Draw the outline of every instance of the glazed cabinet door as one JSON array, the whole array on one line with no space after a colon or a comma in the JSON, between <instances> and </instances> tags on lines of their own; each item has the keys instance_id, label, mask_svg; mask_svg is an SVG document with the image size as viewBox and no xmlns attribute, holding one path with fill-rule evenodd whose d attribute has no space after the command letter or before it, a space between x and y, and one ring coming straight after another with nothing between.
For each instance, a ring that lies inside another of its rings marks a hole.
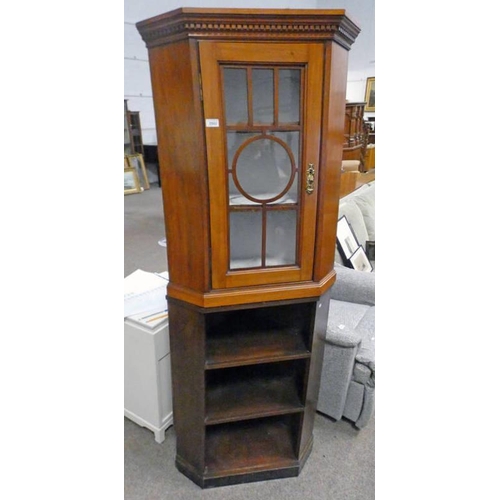
<instances>
[{"instance_id":1,"label":"glazed cabinet door","mask_svg":"<svg viewBox=\"0 0 500 500\"><path fill-rule=\"evenodd\" d=\"M321 122L321 98L323 94L323 45L319 43L233 43L201 41L199 45L207 153L210 204L212 284L214 289L312 280L316 219Z\"/></svg>"}]
</instances>

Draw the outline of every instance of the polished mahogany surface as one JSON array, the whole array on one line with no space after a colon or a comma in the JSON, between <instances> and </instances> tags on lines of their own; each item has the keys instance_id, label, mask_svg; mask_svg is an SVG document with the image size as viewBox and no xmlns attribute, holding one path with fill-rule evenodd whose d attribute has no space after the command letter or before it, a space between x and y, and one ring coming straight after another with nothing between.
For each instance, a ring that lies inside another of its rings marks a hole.
<instances>
[{"instance_id":1,"label":"polished mahogany surface","mask_svg":"<svg viewBox=\"0 0 500 500\"><path fill-rule=\"evenodd\" d=\"M209 9L181 8L136 24L148 48L158 140L158 152L165 219L170 280L168 290L174 417L177 442L176 467L202 488L298 475L311 451L331 287L335 283L334 258L344 132L344 118L348 52L360 30L343 10Z\"/></svg>"}]
</instances>

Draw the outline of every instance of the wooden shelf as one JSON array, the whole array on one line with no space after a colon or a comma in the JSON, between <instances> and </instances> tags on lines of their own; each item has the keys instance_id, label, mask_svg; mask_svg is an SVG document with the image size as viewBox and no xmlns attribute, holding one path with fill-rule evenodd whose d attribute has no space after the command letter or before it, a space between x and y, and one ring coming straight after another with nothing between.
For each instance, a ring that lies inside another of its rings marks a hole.
<instances>
[{"instance_id":1,"label":"wooden shelf","mask_svg":"<svg viewBox=\"0 0 500 500\"><path fill-rule=\"evenodd\" d=\"M288 417L273 418L210 426L206 428L206 468L205 477L214 477L247 472L255 472L260 470L277 469L296 466L298 461L294 450L295 446L294 423Z\"/></svg>"},{"instance_id":2,"label":"wooden shelf","mask_svg":"<svg viewBox=\"0 0 500 500\"><path fill-rule=\"evenodd\" d=\"M216 336L207 340L207 357L205 365L206 369L213 369L245 365L305 358L310 357L310 353L307 349L299 330L282 330L239 332L233 335L228 334Z\"/></svg>"},{"instance_id":3,"label":"wooden shelf","mask_svg":"<svg viewBox=\"0 0 500 500\"><path fill-rule=\"evenodd\" d=\"M218 371L211 371L207 373L207 395L205 424L210 425L239 420L301 412L304 408L299 390L305 367L300 361L275 365L245 367L236 369L226 369Z\"/></svg>"},{"instance_id":4,"label":"wooden shelf","mask_svg":"<svg viewBox=\"0 0 500 500\"><path fill-rule=\"evenodd\" d=\"M310 358L311 316L314 310L314 304L306 302L292 305L281 305L263 308L221 312L210 314L207 320L206 360L205 369L212 369L297 359Z\"/></svg>"}]
</instances>

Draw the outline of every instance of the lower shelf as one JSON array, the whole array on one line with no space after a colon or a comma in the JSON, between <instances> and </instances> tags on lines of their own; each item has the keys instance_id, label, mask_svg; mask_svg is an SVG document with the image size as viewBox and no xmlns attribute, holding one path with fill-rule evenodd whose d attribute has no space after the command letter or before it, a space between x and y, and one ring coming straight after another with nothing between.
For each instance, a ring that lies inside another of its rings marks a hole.
<instances>
[{"instance_id":1,"label":"lower shelf","mask_svg":"<svg viewBox=\"0 0 500 500\"><path fill-rule=\"evenodd\" d=\"M228 423L206 427L206 443L205 478L214 478L224 476L298 467L298 458L296 452L296 446L299 415L286 415L288 416L266 418L234 423Z\"/></svg>"}]
</instances>

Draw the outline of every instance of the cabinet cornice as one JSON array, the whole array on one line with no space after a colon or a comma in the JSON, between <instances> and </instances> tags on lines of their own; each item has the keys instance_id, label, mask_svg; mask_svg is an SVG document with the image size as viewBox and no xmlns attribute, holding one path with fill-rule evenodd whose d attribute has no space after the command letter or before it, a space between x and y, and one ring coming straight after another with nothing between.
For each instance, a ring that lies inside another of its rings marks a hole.
<instances>
[{"instance_id":1,"label":"cabinet cornice","mask_svg":"<svg viewBox=\"0 0 500 500\"><path fill-rule=\"evenodd\" d=\"M182 8L171 12L142 21L136 25L147 47L151 48L190 38L200 39L223 40L227 39L236 40L240 38L246 41L325 41L332 40L349 50L361 29L350 19L344 10L286 10L236 9L196 9Z\"/></svg>"}]
</instances>

